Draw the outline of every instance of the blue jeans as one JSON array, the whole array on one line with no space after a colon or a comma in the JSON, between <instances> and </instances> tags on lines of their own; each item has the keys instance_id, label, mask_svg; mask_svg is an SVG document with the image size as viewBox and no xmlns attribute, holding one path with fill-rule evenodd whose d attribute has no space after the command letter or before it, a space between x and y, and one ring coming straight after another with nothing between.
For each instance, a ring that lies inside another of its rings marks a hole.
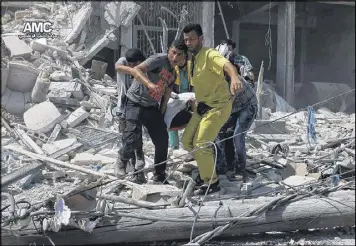
<instances>
[{"instance_id":1,"label":"blue jeans","mask_svg":"<svg viewBox=\"0 0 356 246\"><path fill-rule=\"evenodd\" d=\"M231 114L228 120L225 124L221 129L215 141L217 149L217 156L216 171L218 175L226 174L226 171L237 171L244 172L246 164L246 154L245 141L246 133L241 133L248 130L251 126L257 114L257 105L249 105L237 112ZM230 139L219 142L226 138ZM233 138L228 138L233 136Z\"/></svg>"}]
</instances>

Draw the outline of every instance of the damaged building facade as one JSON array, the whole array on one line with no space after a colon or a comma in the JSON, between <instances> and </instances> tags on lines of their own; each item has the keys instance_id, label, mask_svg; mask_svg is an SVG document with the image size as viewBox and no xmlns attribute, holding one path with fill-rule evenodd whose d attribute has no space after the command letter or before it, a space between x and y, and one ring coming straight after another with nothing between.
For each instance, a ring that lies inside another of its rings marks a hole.
<instances>
[{"instance_id":1,"label":"damaged building facade","mask_svg":"<svg viewBox=\"0 0 356 246\"><path fill-rule=\"evenodd\" d=\"M1 143L1 218L1 241L3 245L37 244L54 245L136 243L178 241L192 245L202 245L218 236L227 237L269 232L295 231L333 228L355 242L355 73L355 4L351 2L194 2L190 1L174 2L6 2L2 1L2 5ZM115 162L121 143L115 109L117 103L118 89L114 64L131 47L139 48L147 56L165 51L174 39L181 38L182 28L189 22L201 23L204 34L204 44L209 47L216 47L222 39L231 38L237 43L237 53L247 56L253 65L258 87L260 114L246 136L248 181L244 183L238 174L233 181L220 174L221 191L207 196L197 196L194 192L196 178L199 174L196 161L182 148L169 150L167 165L168 186L152 182L154 166L154 145L144 130L143 139L146 167L142 170L149 182L139 185L129 180L131 173L121 180L114 175ZM24 25L28 23L44 23L51 22L51 31L48 35L25 32ZM291 240L284 244L301 245L301 242ZM333 244L343 243L334 239Z\"/></svg>"}]
</instances>

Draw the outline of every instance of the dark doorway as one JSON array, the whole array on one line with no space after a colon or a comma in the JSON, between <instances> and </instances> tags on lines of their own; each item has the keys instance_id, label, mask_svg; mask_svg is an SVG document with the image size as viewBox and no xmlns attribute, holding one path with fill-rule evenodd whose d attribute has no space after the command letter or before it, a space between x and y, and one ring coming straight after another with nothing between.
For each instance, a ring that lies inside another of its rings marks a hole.
<instances>
[{"instance_id":1,"label":"dark doorway","mask_svg":"<svg viewBox=\"0 0 356 246\"><path fill-rule=\"evenodd\" d=\"M110 48L104 47L103 49L98 52L95 56L84 65L85 68L91 68L92 62L92 60L96 60L100 61L105 62L108 64L106 74L107 74L114 79L116 74L115 71L115 59L119 59L116 57L118 57L115 53L119 51L111 49Z\"/></svg>"}]
</instances>

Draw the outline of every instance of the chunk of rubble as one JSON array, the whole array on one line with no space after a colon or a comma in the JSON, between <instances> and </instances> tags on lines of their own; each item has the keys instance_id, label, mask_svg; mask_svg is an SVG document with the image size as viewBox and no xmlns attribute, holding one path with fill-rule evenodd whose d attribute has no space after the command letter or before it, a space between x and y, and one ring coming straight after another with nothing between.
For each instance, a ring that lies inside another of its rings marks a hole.
<instances>
[{"instance_id":1,"label":"chunk of rubble","mask_svg":"<svg viewBox=\"0 0 356 246\"><path fill-rule=\"evenodd\" d=\"M61 150L71 146L78 141L74 138L69 138L67 139L59 140L52 142L54 143L47 144L43 144L42 149L49 155L51 155Z\"/></svg>"},{"instance_id":2,"label":"chunk of rubble","mask_svg":"<svg viewBox=\"0 0 356 246\"><path fill-rule=\"evenodd\" d=\"M143 200L153 202L159 202L162 197L166 196L170 197L174 197L180 194L181 192L178 188L170 185L155 185L143 184L145 185L134 186L132 192L132 198L138 200Z\"/></svg>"},{"instance_id":3,"label":"chunk of rubble","mask_svg":"<svg viewBox=\"0 0 356 246\"><path fill-rule=\"evenodd\" d=\"M44 133L50 132L54 127L54 126L62 121L62 117L59 111L56 106L52 103L47 101L45 101L34 106L28 110L24 113L24 121L26 125L26 127L30 129L30 130L37 131Z\"/></svg>"},{"instance_id":4,"label":"chunk of rubble","mask_svg":"<svg viewBox=\"0 0 356 246\"><path fill-rule=\"evenodd\" d=\"M294 175L283 180L283 184L284 183L290 186L298 186L308 184L313 182L317 180L315 177L308 176L304 176Z\"/></svg>"},{"instance_id":5,"label":"chunk of rubble","mask_svg":"<svg viewBox=\"0 0 356 246\"><path fill-rule=\"evenodd\" d=\"M15 61L10 61L9 64L9 72L7 80L7 88L13 91L26 92L31 92L35 84L37 78L39 74L39 70L36 68L31 64L27 62Z\"/></svg>"},{"instance_id":6,"label":"chunk of rubble","mask_svg":"<svg viewBox=\"0 0 356 246\"><path fill-rule=\"evenodd\" d=\"M32 48L28 45L22 40L21 41L17 35L13 35L15 36L8 36L2 37L3 40L7 48L10 50L11 58L21 57L25 58L25 59L30 57L32 52Z\"/></svg>"},{"instance_id":7,"label":"chunk of rubble","mask_svg":"<svg viewBox=\"0 0 356 246\"><path fill-rule=\"evenodd\" d=\"M66 123L67 121L69 127L74 127L81 123L84 120L89 116L89 113L82 107L80 107L77 109L72 113L69 116L66 120Z\"/></svg>"},{"instance_id":8,"label":"chunk of rubble","mask_svg":"<svg viewBox=\"0 0 356 246\"><path fill-rule=\"evenodd\" d=\"M116 159L101 155L98 154L94 155L90 153L86 153L84 152L82 153L78 153L71 161L71 163L78 165L83 165L98 164L104 164L102 165L113 163L117 160Z\"/></svg>"}]
</instances>

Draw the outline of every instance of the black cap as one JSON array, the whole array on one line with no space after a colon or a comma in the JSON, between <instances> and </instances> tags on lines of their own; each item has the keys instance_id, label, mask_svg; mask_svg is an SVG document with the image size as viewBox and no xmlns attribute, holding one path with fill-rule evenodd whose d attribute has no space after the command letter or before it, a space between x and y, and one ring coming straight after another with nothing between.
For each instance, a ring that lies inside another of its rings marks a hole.
<instances>
[{"instance_id":1,"label":"black cap","mask_svg":"<svg viewBox=\"0 0 356 246\"><path fill-rule=\"evenodd\" d=\"M128 63L129 62L142 62L146 59L142 52L138 49L136 48L132 48L126 51L128 52L125 53L125 57Z\"/></svg>"}]
</instances>

